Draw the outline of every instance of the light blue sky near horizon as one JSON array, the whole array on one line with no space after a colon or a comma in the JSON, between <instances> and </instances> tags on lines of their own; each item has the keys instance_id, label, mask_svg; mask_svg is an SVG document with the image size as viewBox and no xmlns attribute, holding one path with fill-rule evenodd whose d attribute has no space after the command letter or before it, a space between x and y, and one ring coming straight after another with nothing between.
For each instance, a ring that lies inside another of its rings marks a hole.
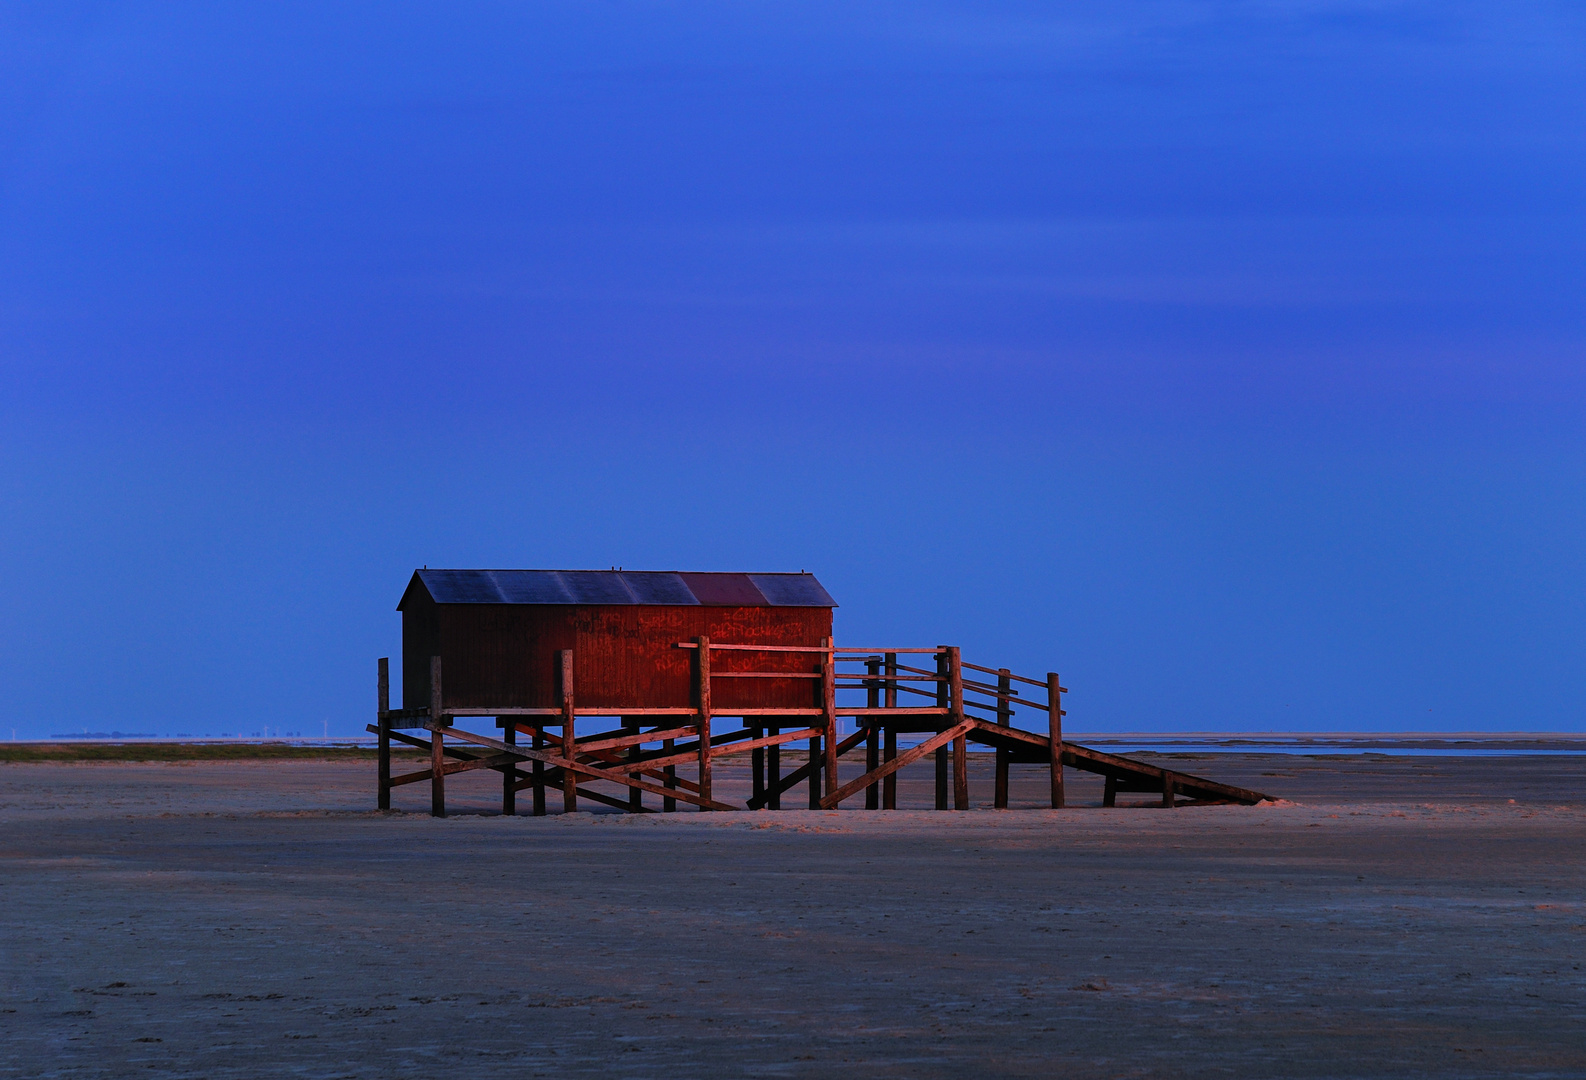
<instances>
[{"instance_id":1,"label":"light blue sky near horizon","mask_svg":"<svg viewBox=\"0 0 1586 1080\"><path fill-rule=\"evenodd\" d=\"M0 730L361 730L372 704L374 658L399 650L398 598L413 567L424 565L814 570L839 601L838 638L854 644L961 644L978 661L1064 675L1079 730L1586 730L1582 250L1586 20L1564 3L1313 3L999 4L688 4L0 5L0 552L14 572L0 599Z\"/></svg>"}]
</instances>

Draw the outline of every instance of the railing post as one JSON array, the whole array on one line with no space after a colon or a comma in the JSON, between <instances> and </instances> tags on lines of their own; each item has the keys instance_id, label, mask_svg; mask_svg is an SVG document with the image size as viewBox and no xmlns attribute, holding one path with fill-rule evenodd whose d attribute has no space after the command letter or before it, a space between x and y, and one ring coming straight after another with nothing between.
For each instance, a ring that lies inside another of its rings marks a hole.
<instances>
[{"instance_id":1,"label":"railing post","mask_svg":"<svg viewBox=\"0 0 1586 1080\"><path fill-rule=\"evenodd\" d=\"M865 718L867 727L866 750L866 773L874 772L879 766L879 741L880 729L876 723L882 718L871 715ZM879 658L873 658L866 661L867 678L867 707L873 709L880 706ZM866 788L866 810L879 809L880 801L879 784L873 783Z\"/></svg>"},{"instance_id":2,"label":"railing post","mask_svg":"<svg viewBox=\"0 0 1586 1080\"><path fill-rule=\"evenodd\" d=\"M516 762L509 762L501 768L503 780L502 795L502 816L515 816L516 812L515 804L517 768ZM510 745L515 745L517 741L516 723L513 717L497 717L498 723L503 720L507 722L502 725L502 740Z\"/></svg>"},{"instance_id":3,"label":"railing post","mask_svg":"<svg viewBox=\"0 0 1586 1080\"><path fill-rule=\"evenodd\" d=\"M897 653L886 653L884 664L888 677L885 688L884 708L893 709L898 707L897 670ZM882 809L889 810L896 810L897 772L893 771L882 780ZM885 761L890 762L897 757L897 733L892 724L888 723L885 730L883 752Z\"/></svg>"},{"instance_id":4,"label":"railing post","mask_svg":"<svg viewBox=\"0 0 1586 1080\"><path fill-rule=\"evenodd\" d=\"M1051 803L1053 808L1064 808L1064 797L1062 718L1064 711L1062 707L1063 690L1058 674L1049 672L1047 676L1051 790ZM1107 785L1109 799L1114 786L1110 776Z\"/></svg>"},{"instance_id":5,"label":"railing post","mask_svg":"<svg viewBox=\"0 0 1586 1080\"><path fill-rule=\"evenodd\" d=\"M378 736L377 810L390 810L391 776L389 698L389 658L379 658L377 665L377 722Z\"/></svg>"},{"instance_id":6,"label":"railing post","mask_svg":"<svg viewBox=\"0 0 1586 1080\"><path fill-rule=\"evenodd\" d=\"M824 752L825 790L829 792L838 790L838 740L835 692L835 666L834 639L827 638L822 641L826 649L822 659L822 706L824 717Z\"/></svg>"},{"instance_id":7,"label":"railing post","mask_svg":"<svg viewBox=\"0 0 1586 1080\"><path fill-rule=\"evenodd\" d=\"M442 687L442 662L440 656L431 656L430 663L431 774L432 802L432 816L445 818L444 761L443 735L439 729L444 726Z\"/></svg>"},{"instance_id":8,"label":"railing post","mask_svg":"<svg viewBox=\"0 0 1586 1080\"><path fill-rule=\"evenodd\" d=\"M576 760L576 724L574 670L574 652L570 649L560 650L560 667L562 722L563 727L561 752L563 758L569 761ZM571 770L563 768L563 813L575 813L577 808L577 774Z\"/></svg>"},{"instance_id":9,"label":"railing post","mask_svg":"<svg viewBox=\"0 0 1586 1080\"><path fill-rule=\"evenodd\" d=\"M953 787L954 809L964 811L970 809L968 789L967 766L967 736L961 733L953 742ZM964 696L960 647L949 647L948 655L949 667L950 712L948 717L949 725L955 727L964 722Z\"/></svg>"},{"instance_id":10,"label":"railing post","mask_svg":"<svg viewBox=\"0 0 1586 1080\"><path fill-rule=\"evenodd\" d=\"M935 751L935 809L948 810L949 748L944 744ZM937 680L937 708L947 709L951 707L950 679L946 647L942 646L936 655ZM937 731L946 730L945 716Z\"/></svg>"},{"instance_id":11,"label":"railing post","mask_svg":"<svg viewBox=\"0 0 1586 1080\"><path fill-rule=\"evenodd\" d=\"M712 713L710 640L708 636L700 636L696 638L697 650L697 694L699 739L698 750L698 774L699 794L705 800L712 799L711 725ZM704 812L709 808L702 805L700 811Z\"/></svg>"},{"instance_id":12,"label":"railing post","mask_svg":"<svg viewBox=\"0 0 1586 1080\"><path fill-rule=\"evenodd\" d=\"M999 809L1008 808L1009 763L1010 755L1006 748L998 747L995 752L995 774L994 807ZM999 726L1007 727L1011 726L1012 709L1009 703L1011 692L1011 673L1009 668L1000 668L998 678L997 721Z\"/></svg>"}]
</instances>

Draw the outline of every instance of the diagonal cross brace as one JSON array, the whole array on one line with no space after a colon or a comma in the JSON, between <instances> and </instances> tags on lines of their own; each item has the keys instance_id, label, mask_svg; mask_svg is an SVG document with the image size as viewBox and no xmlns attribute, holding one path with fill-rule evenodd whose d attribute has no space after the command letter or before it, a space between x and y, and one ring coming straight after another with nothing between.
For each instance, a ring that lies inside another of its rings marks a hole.
<instances>
[{"instance_id":1,"label":"diagonal cross brace","mask_svg":"<svg viewBox=\"0 0 1586 1080\"><path fill-rule=\"evenodd\" d=\"M834 809L846 798L880 780L894 772L959 737L967 734L976 724L976 720L967 720L935 735L862 776L851 781L820 800L821 809Z\"/></svg>"},{"instance_id":2,"label":"diagonal cross brace","mask_svg":"<svg viewBox=\"0 0 1586 1080\"><path fill-rule=\"evenodd\" d=\"M567 771L615 783L666 797L673 798L721 811L736 811L740 807L703 798L679 788L668 788L625 775L564 758L557 755L514 744L510 744L456 728L436 726L429 729L439 734L488 747L527 760L536 760Z\"/></svg>"},{"instance_id":3,"label":"diagonal cross brace","mask_svg":"<svg viewBox=\"0 0 1586 1080\"><path fill-rule=\"evenodd\" d=\"M787 774L770 790L748 801L747 808L756 811L768 802L773 794L782 794L798 784L808 779L812 771L824 767L824 761L814 760ZM837 753L839 757L856 747L866 738L868 732L862 729L838 744Z\"/></svg>"}]
</instances>

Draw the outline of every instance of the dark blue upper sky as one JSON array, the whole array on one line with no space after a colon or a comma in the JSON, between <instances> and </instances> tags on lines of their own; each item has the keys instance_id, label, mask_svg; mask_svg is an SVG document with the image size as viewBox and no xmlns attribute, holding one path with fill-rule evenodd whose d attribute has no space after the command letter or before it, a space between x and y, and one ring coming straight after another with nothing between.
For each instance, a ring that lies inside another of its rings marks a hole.
<instances>
[{"instance_id":1,"label":"dark blue upper sky","mask_svg":"<svg viewBox=\"0 0 1586 1080\"><path fill-rule=\"evenodd\" d=\"M1312 2L845 4L0 4L0 553L9 572L0 599L0 726L26 736L85 728L172 732L359 730L372 706L374 658L400 649L395 602L415 565L815 570L840 602L839 640L860 645L962 643L970 659L1065 674L1074 729L1586 729L1586 460L1579 417L1586 402L1586 14L1573 3Z\"/></svg>"}]
</instances>

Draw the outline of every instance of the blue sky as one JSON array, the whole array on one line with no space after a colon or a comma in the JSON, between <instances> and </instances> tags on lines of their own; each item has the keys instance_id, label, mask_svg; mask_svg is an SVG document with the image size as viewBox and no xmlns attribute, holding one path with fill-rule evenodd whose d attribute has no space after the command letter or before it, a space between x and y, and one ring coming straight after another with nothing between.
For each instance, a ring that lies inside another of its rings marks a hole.
<instances>
[{"instance_id":1,"label":"blue sky","mask_svg":"<svg viewBox=\"0 0 1586 1080\"><path fill-rule=\"evenodd\" d=\"M1076 730L1585 730L1586 455L1582 446L1586 15L1569 3L1314 3L834 4L0 4L0 553L11 573L0 599L0 737L67 731L359 730L372 703L373 659L399 650L398 596L416 565L814 570L839 600L838 637L852 644L961 644L976 661L1065 675Z\"/></svg>"}]
</instances>

